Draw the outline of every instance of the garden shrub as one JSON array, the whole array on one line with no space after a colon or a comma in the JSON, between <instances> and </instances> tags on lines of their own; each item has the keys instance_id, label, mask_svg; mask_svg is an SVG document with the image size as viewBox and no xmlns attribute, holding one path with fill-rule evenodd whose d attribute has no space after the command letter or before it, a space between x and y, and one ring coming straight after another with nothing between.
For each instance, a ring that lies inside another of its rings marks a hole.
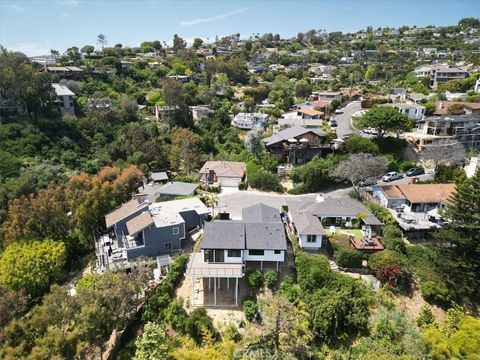
<instances>
[{"instance_id":1,"label":"garden shrub","mask_svg":"<svg viewBox=\"0 0 480 360\"><path fill-rule=\"evenodd\" d=\"M258 318L258 307L257 303L251 300L245 300L243 304L243 310L245 314L246 319L251 322L256 321Z\"/></svg>"},{"instance_id":2,"label":"garden shrub","mask_svg":"<svg viewBox=\"0 0 480 360\"><path fill-rule=\"evenodd\" d=\"M298 284L295 283L292 278L288 276L282 282L280 286L282 296L283 296L291 302L298 300L300 294L300 290Z\"/></svg>"},{"instance_id":3,"label":"garden shrub","mask_svg":"<svg viewBox=\"0 0 480 360\"><path fill-rule=\"evenodd\" d=\"M365 204L365 205L372 213L372 214L385 225L389 225L396 224L396 222L394 218L390 212L386 209L383 206L371 203Z\"/></svg>"},{"instance_id":4,"label":"garden shrub","mask_svg":"<svg viewBox=\"0 0 480 360\"><path fill-rule=\"evenodd\" d=\"M405 293L409 293L411 290L411 275L409 270L402 255L394 251L386 250L372 255L369 261L369 265L377 279L386 284L394 290Z\"/></svg>"},{"instance_id":5,"label":"garden shrub","mask_svg":"<svg viewBox=\"0 0 480 360\"><path fill-rule=\"evenodd\" d=\"M250 187L266 191L274 191L283 193L284 189L280 183L276 175L264 169L263 167L252 162L247 162L247 176Z\"/></svg>"},{"instance_id":6,"label":"garden shrub","mask_svg":"<svg viewBox=\"0 0 480 360\"><path fill-rule=\"evenodd\" d=\"M202 344L203 339L203 335L206 329L211 335L213 339L218 339L219 335L217 331L212 322L212 319L208 315L204 307L199 307L194 310L189 316L185 323L185 331L188 335L194 339L197 344Z\"/></svg>"},{"instance_id":7,"label":"garden shrub","mask_svg":"<svg viewBox=\"0 0 480 360\"><path fill-rule=\"evenodd\" d=\"M258 269L251 269L247 271L246 277L247 283L250 287L258 289L259 288L263 285L263 279L262 272Z\"/></svg>"},{"instance_id":8,"label":"garden shrub","mask_svg":"<svg viewBox=\"0 0 480 360\"><path fill-rule=\"evenodd\" d=\"M441 281L434 281L429 280L420 282L420 287L422 295L427 302L437 304L441 306L447 306L451 304L453 299L451 294L449 290L445 284Z\"/></svg>"},{"instance_id":9,"label":"garden shrub","mask_svg":"<svg viewBox=\"0 0 480 360\"><path fill-rule=\"evenodd\" d=\"M344 246L334 245L334 254L333 258L337 265L341 267L350 268L362 268L362 263L364 256L361 252L353 248Z\"/></svg>"},{"instance_id":10,"label":"garden shrub","mask_svg":"<svg viewBox=\"0 0 480 360\"><path fill-rule=\"evenodd\" d=\"M276 286L278 279L278 274L274 271L269 271L264 274L264 280L265 284L268 288L272 289Z\"/></svg>"},{"instance_id":11,"label":"garden shrub","mask_svg":"<svg viewBox=\"0 0 480 360\"><path fill-rule=\"evenodd\" d=\"M411 168L417 167L415 166L417 165L413 162L406 160L404 161L402 161L399 165L399 169L401 172L405 172Z\"/></svg>"},{"instance_id":12,"label":"garden shrub","mask_svg":"<svg viewBox=\"0 0 480 360\"><path fill-rule=\"evenodd\" d=\"M187 254L181 254L175 258L165 279L155 289L153 293L148 298L142 309L142 321L146 322L155 320L164 317L164 313L173 298L174 290L181 280L185 272L189 258Z\"/></svg>"},{"instance_id":13,"label":"garden shrub","mask_svg":"<svg viewBox=\"0 0 480 360\"><path fill-rule=\"evenodd\" d=\"M417 318L416 319L417 325L420 327L427 327L435 324L436 323L436 319L431 310L431 307L427 305L424 305L421 309L419 314Z\"/></svg>"}]
</instances>

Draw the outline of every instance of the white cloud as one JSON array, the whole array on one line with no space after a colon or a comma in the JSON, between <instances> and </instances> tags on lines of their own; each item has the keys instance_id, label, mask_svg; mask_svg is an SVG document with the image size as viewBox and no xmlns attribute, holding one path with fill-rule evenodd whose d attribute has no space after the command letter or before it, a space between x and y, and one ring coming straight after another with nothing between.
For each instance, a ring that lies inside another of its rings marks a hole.
<instances>
[{"instance_id":1,"label":"white cloud","mask_svg":"<svg viewBox=\"0 0 480 360\"><path fill-rule=\"evenodd\" d=\"M7 46L8 50L21 52L28 56L32 56L45 55L50 54L50 47L48 46L48 42L42 43L24 43L20 42L8 47Z\"/></svg>"},{"instance_id":2,"label":"white cloud","mask_svg":"<svg viewBox=\"0 0 480 360\"><path fill-rule=\"evenodd\" d=\"M179 24L182 26L191 26L196 25L201 23L205 23L218 21L244 12L248 10L248 8L242 8L233 11L221 14L208 18L198 18L193 20L183 21Z\"/></svg>"},{"instance_id":3,"label":"white cloud","mask_svg":"<svg viewBox=\"0 0 480 360\"><path fill-rule=\"evenodd\" d=\"M15 4L13 4L9 6L11 7L10 8L15 11L20 13L23 12L24 8L19 6Z\"/></svg>"},{"instance_id":4,"label":"white cloud","mask_svg":"<svg viewBox=\"0 0 480 360\"><path fill-rule=\"evenodd\" d=\"M62 12L61 17L65 19L66 18L67 18L72 14L68 13L63 13Z\"/></svg>"}]
</instances>

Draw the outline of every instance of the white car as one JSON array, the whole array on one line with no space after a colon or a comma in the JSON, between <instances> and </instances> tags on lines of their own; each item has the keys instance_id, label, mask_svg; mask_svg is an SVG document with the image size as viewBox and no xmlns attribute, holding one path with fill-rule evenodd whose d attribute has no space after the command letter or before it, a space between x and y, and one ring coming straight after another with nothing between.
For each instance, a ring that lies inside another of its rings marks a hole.
<instances>
[{"instance_id":1,"label":"white car","mask_svg":"<svg viewBox=\"0 0 480 360\"><path fill-rule=\"evenodd\" d=\"M393 181L398 179L402 179L403 177L403 175L397 172L389 172L382 177L382 181L387 182Z\"/></svg>"},{"instance_id":2,"label":"white car","mask_svg":"<svg viewBox=\"0 0 480 360\"><path fill-rule=\"evenodd\" d=\"M378 130L374 128L370 127L362 130L366 134L368 134L377 136L378 134Z\"/></svg>"},{"instance_id":3,"label":"white car","mask_svg":"<svg viewBox=\"0 0 480 360\"><path fill-rule=\"evenodd\" d=\"M369 111L365 110L361 110L359 111L358 111L353 114L352 113L352 118L362 117L364 115Z\"/></svg>"}]
</instances>

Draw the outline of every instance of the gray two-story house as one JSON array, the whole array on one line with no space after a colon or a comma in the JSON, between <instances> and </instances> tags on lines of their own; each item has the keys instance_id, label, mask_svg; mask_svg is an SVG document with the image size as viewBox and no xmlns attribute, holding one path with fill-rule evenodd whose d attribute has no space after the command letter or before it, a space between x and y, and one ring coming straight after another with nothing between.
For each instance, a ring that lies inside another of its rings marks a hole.
<instances>
[{"instance_id":1,"label":"gray two-story house","mask_svg":"<svg viewBox=\"0 0 480 360\"><path fill-rule=\"evenodd\" d=\"M96 241L97 265L101 272L107 269L124 269L131 266L130 261L141 256L154 257L170 254L182 250L182 242L190 232L203 227L204 221L210 213L207 207L197 198L170 201L155 203L144 202L139 198L134 198L111 212L105 216L107 232Z\"/></svg>"}]
</instances>

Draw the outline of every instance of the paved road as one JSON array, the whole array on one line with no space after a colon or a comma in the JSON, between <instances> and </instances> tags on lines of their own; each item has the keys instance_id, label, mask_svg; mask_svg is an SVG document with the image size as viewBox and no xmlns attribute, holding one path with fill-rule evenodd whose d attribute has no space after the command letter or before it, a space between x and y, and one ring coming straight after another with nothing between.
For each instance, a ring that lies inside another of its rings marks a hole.
<instances>
[{"instance_id":1,"label":"paved road","mask_svg":"<svg viewBox=\"0 0 480 360\"><path fill-rule=\"evenodd\" d=\"M276 208L280 208L286 204L286 199L290 197L295 197L305 199L305 201L309 201L314 200L317 194L296 195L286 195L271 193L267 193L256 191L240 191L238 192L231 192L219 195L218 197L219 201L216 210L222 212L229 212L231 219L241 219L242 215L241 214L243 208L260 203L262 203ZM336 198L348 196L348 192L350 192L352 188L346 188L324 193L323 194L325 198Z\"/></svg>"},{"instance_id":2,"label":"paved road","mask_svg":"<svg viewBox=\"0 0 480 360\"><path fill-rule=\"evenodd\" d=\"M406 184L410 182L412 178L419 178L420 181L433 180L434 178L434 174L432 173L426 173L426 174L410 177L404 176L404 178L397 180L389 182L384 182L380 180L377 185L399 185Z\"/></svg>"},{"instance_id":3,"label":"paved road","mask_svg":"<svg viewBox=\"0 0 480 360\"><path fill-rule=\"evenodd\" d=\"M341 109L344 112L341 114L334 114L331 118L337 121L337 126L336 130L338 138L342 138L346 135L351 134L356 132L351 125L351 118L354 113L361 110L361 101L353 101L345 106L345 107Z\"/></svg>"}]
</instances>

